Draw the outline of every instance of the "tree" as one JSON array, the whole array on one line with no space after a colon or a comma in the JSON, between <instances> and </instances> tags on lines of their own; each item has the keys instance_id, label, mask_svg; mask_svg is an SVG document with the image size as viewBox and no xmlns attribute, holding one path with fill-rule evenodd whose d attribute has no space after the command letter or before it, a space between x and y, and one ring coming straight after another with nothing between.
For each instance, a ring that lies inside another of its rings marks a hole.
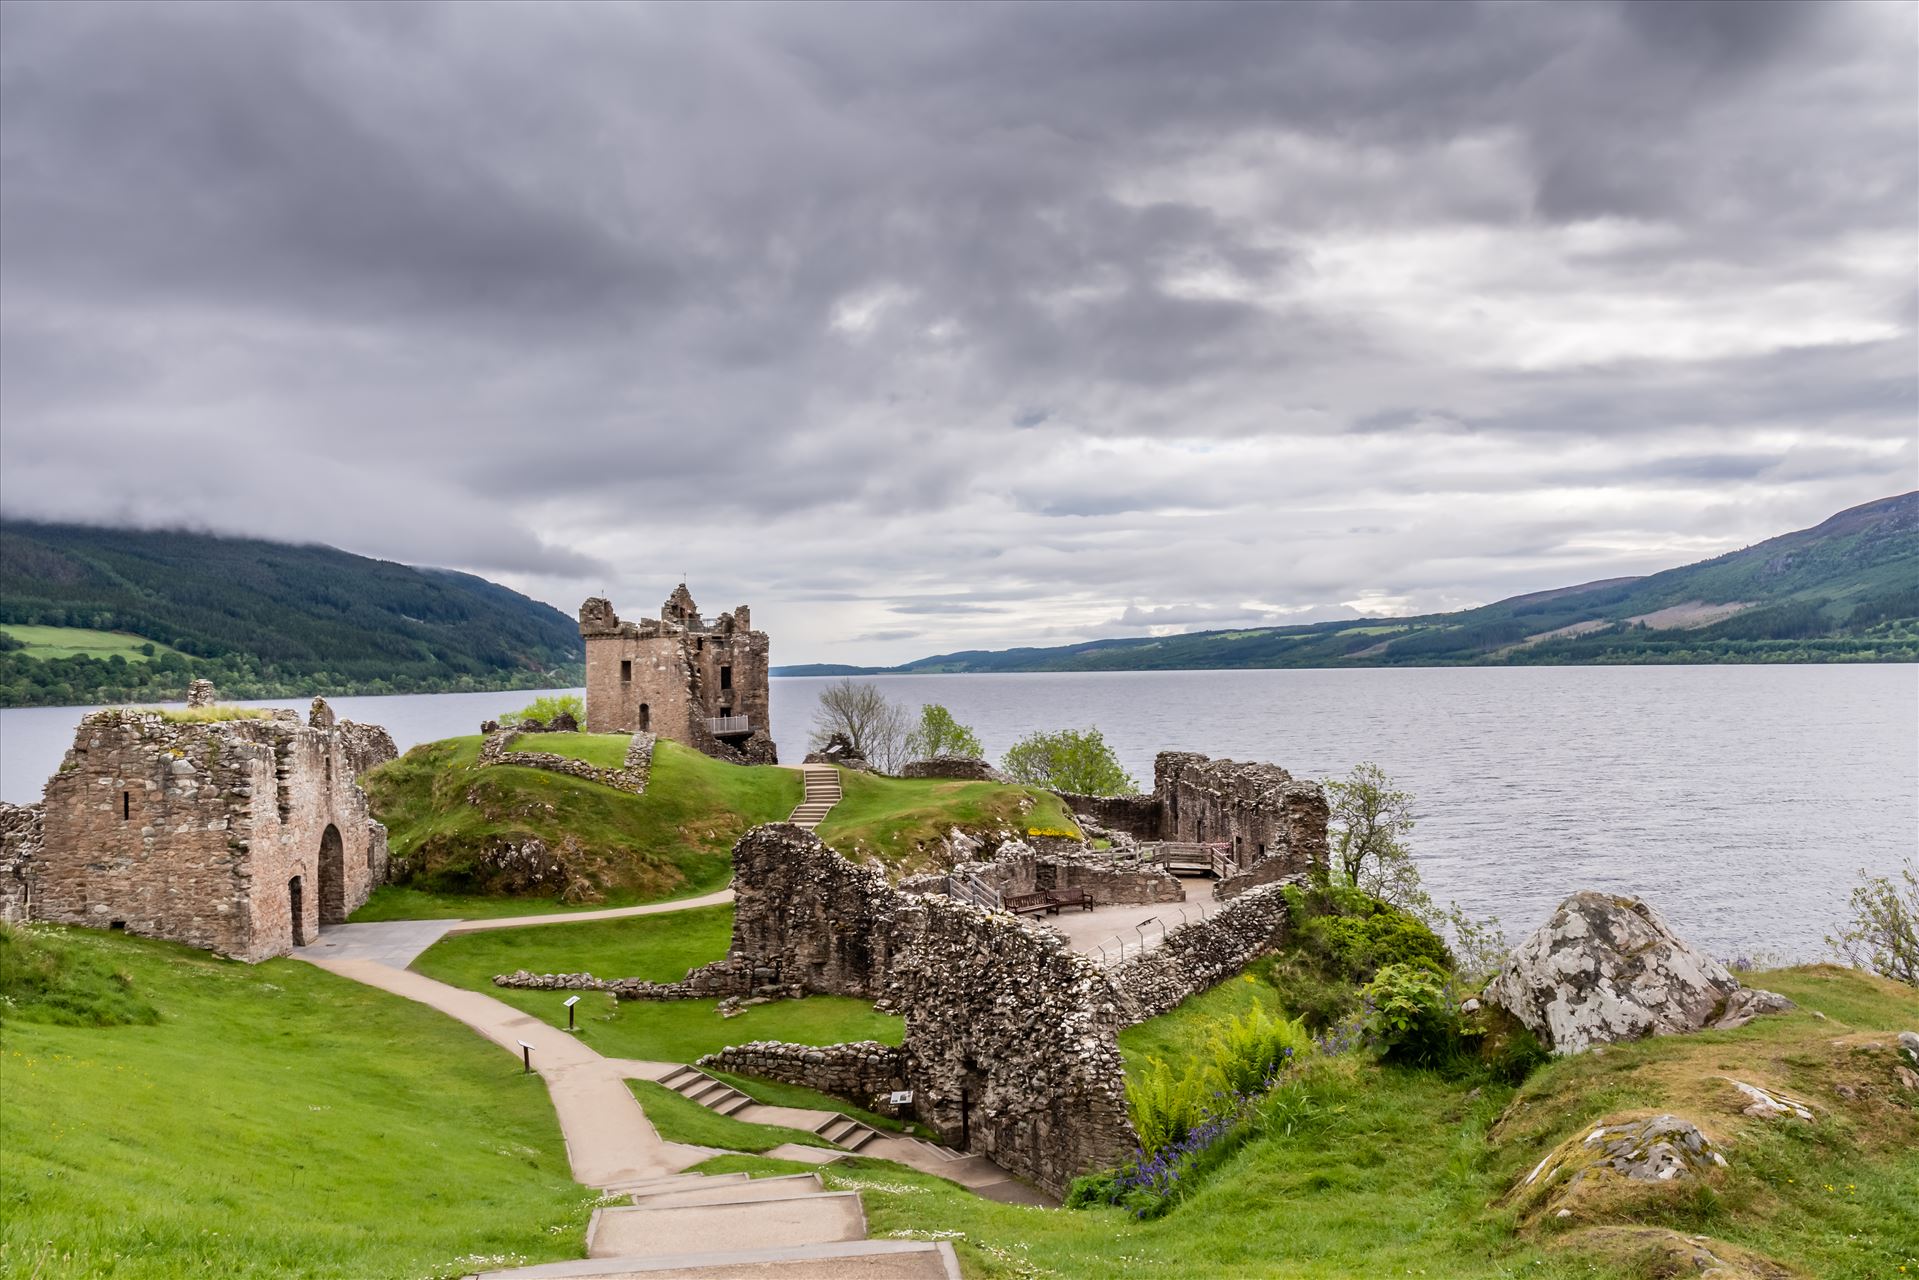
<instances>
[{"instance_id":1,"label":"tree","mask_svg":"<svg viewBox=\"0 0 1919 1280\"><path fill-rule=\"evenodd\" d=\"M1456 901L1441 910L1424 888L1407 839L1415 824L1412 793L1400 789L1376 762L1362 762L1343 780L1325 780L1331 810L1329 826L1337 879L1414 915L1435 932L1450 931L1460 974L1470 976L1488 975L1499 967L1510 948L1496 915L1474 920Z\"/></svg>"},{"instance_id":2,"label":"tree","mask_svg":"<svg viewBox=\"0 0 1919 1280\"><path fill-rule=\"evenodd\" d=\"M820 694L810 741L812 748L822 749L835 734L845 739L859 755L884 772L893 773L903 761L908 733L908 717L903 708L889 701L875 685L842 679L826 687Z\"/></svg>"},{"instance_id":3,"label":"tree","mask_svg":"<svg viewBox=\"0 0 1919 1280\"><path fill-rule=\"evenodd\" d=\"M502 715L499 720L503 725L513 726L535 721L540 727L549 727L562 716L570 717L576 726L585 721L585 704L577 694L541 695L527 706L517 711Z\"/></svg>"},{"instance_id":4,"label":"tree","mask_svg":"<svg viewBox=\"0 0 1919 1280\"><path fill-rule=\"evenodd\" d=\"M1083 731L1065 730L1053 733L1036 732L1017 742L1003 757L1001 768L1017 781L1078 794L1108 796L1136 792L1138 784L1126 773L1096 727Z\"/></svg>"},{"instance_id":5,"label":"tree","mask_svg":"<svg viewBox=\"0 0 1919 1280\"><path fill-rule=\"evenodd\" d=\"M1904 890L1891 876L1873 876L1862 870L1863 883L1853 889L1849 899L1853 919L1837 936L1827 935L1826 944L1855 967L1869 968L1887 978L1919 987L1919 872L1909 859L1898 874Z\"/></svg>"},{"instance_id":6,"label":"tree","mask_svg":"<svg viewBox=\"0 0 1919 1280\"><path fill-rule=\"evenodd\" d=\"M907 737L905 750L908 758L925 759L941 756L962 756L980 758L984 755L980 741L971 727L958 723L947 708L939 704L926 704L921 707L920 722Z\"/></svg>"}]
</instances>

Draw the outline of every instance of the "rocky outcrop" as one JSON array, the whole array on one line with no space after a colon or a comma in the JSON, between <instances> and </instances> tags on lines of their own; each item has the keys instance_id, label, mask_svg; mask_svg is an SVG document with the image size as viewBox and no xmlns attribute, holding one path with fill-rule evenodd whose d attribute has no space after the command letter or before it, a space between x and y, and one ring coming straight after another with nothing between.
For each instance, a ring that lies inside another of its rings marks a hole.
<instances>
[{"instance_id":1,"label":"rocky outcrop","mask_svg":"<svg viewBox=\"0 0 1919 1280\"><path fill-rule=\"evenodd\" d=\"M1482 995L1490 1002L1507 1009L1557 1054L1577 1053L1595 1045L1722 1026L1739 1026L1757 1014L1791 1006L1782 996L1744 989L1723 965L1684 943L1651 907L1635 898L1583 891L1565 899L1549 921L1518 947Z\"/></svg>"}]
</instances>

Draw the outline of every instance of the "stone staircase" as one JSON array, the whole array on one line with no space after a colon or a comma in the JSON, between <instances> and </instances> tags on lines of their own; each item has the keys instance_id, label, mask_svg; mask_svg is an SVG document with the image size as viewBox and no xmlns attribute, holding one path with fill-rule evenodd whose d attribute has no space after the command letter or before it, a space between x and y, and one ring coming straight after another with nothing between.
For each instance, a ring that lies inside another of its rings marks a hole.
<instances>
[{"instance_id":1,"label":"stone staircase","mask_svg":"<svg viewBox=\"0 0 1919 1280\"><path fill-rule=\"evenodd\" d=\"M814 1133L846 1151L857 1153L883 1136L879 1131L851 1117L841 1114L835 1114L812 1129Z\"/></svg>"},{"instance_id":2,"label":"stone staircase","mask_svg":"<svg viewBox=\"0 0 1919 1280\"><path fill-rule=\"evenodd\" d=\"M802 765L802 772L805 790L802 802L793 812L788 821L809 830L814 830L841 798L841 788L838 769L827 765Z\"/></svg>"},{"instance_id":3,"label":"stone staircase","mask_svg":"<svg viewBox=\"0 0 1919 1280\"><path fill-rule=\"evenodd\" d=\"M683 1066L657 1081L662 1085L722 1115L731 1116L754 1104L753 1099L692 1066Z\"/></svg>"},{"instance_id":4,"label":"stone staircase","mask_svg":"<svg viewBox=\"0 0 1919 1280\"><path fill-rule=\"evenodd\" d=\"M483 1273L476 1280L640 1280L712 1280L749 1275L774 1280L961 1280L956 1257L946 1242L866 1239L867 1226L857 1192L827 1190L814 1173L753 1178L743 1173L708 1175L682 1173L605 1187L605 1192L626 1196L632 1203L597 1209L588 1228L588 1257L582 1260Z\"/></svg>"}]
</instances>

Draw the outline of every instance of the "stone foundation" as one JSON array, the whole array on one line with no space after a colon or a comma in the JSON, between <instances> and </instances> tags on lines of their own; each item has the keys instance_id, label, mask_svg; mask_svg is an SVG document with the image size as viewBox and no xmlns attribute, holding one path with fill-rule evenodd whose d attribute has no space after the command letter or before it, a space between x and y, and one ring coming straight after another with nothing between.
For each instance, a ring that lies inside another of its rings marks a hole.
<instances>
[{"instance_id":1,"label":"stone foundation","mask_svg":"<svg viewBox=\"0 0 1919 1280\"><path fill-rule=\"evenodd\" d=\"M643 794L648 782L656 736L650 733L633 733L621 769L606 769L580 760L552 753L512 750L512 745L523 731L499 728L487 734L478 757L480 766L513 766L539 769L584 779L637 795Z\"/></svg>"}]
</instances>

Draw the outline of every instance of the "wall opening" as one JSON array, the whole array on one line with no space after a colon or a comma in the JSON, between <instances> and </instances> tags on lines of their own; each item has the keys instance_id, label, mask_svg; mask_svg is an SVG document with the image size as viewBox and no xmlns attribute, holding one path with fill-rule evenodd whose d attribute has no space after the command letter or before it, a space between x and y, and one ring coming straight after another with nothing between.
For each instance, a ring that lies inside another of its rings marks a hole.
<instances>
[{"instance_id":1,"label":"wall opening","mask_svg":"<svg viewBox=\"0 0 1919 1280\"><path fill-rule=\"evenodd\" d=\"M125 931L127 923L123 920L115 920L110 922L109 931Z\"/></svg>"},{"instance_id":2,"label":"wall opening","mask_svg":"<svg viewBox=\"0 0 1919 1280\"><path fill-rule=\"evenodd\" d=\"M346 894L344 882L344 855L343 840L337 827L329 823L322 834L318 862L319 900L319 921L322 926L346 923L347 917Z\"/></svg>"},{"instance_id":3,"label":"wall opening","mask_svg":"<svg viewBox=\"0 0 1919 1280\"><path fill-rule=\"evenodd\" d=\"M640 732L650 731L650 709L648 704L642 703L639 707L638 725Z\"/></svg>"},{"instance_id":4,"label":"wall opening","mask_svg":"<svg viewBox=\"0 0 1919 1280\"><path fill-rule=\"evenodd\" d=\"M720 688L723 690L729 690L733 687L732 682L732 668L728 665L723 665L720 669Z\"/></svg>"},{"instance_id":5,"label":"wall opening","mask_svg":"<svg viewBox=\"0 0 1919 1280\"><path fill-rule=\"evenodd\" d=\"M632 677L632 660L622 660L620 664L620 678L623 683L631 683Z\"/></svg>"},{"instance_id":6,"label":"wall opening","mask_svg":"<svg viewBox=\"0 0 1919 1280\"><path fill-rule=\"evenodd\" d=\"M306 945L303 911L303 897L301 877L295 876L289 879L288 885L289 903L293 943L296 947Z\"/></svg>"},{"instance_id":7,"label":"wall opening","mask_svg":"<svg viewBox=\"0 0 1919 1280\"><path fill-rule=\"evenodd\" d=\"M122 812L123 820L130 820L130 791L123 791L122 796Z\"/></svg>"}]
</instances>

